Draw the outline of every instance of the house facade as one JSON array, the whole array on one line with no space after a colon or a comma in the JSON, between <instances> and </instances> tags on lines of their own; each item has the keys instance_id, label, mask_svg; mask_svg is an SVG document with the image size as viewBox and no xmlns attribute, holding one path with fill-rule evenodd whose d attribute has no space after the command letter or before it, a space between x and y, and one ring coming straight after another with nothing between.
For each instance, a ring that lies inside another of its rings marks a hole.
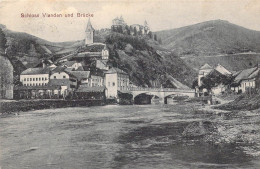
<instances>
[{"instance_id":1,"label":"house facade","mask_svg":"<svg viewBox=\"0 0 260 169\"><path fill-rule=\"evenodd\" d=\"M71 74L70 74L64 70L66 69L62 67L58 67L52 71L50 77L49 85L52 86L59 86L60 88L60 95L66 96L70 93L74 91L77 87L77 78Z\"/></svg>"},{"instance_id":2,"label":"house facade","mask_svg":"<svg viewBox=\"0 0 260 169\"><path fill-rule=\"evenodd\" d=\"M236 92L241 93L245 93L247 90L258 89L260 88L260 68L258 64L257 66L253 68L245 69L236 73L234 81L231 86L232 86L231 89Z\"/></svg>"},{"instance_id":3,"label":"house facade","mask_svg":"<svg viewBox=\"0 0 260 169\"><path fill-rule=\"evenodd\" d=\"M117 98L118 96L118 91L129 90L130 88L129 82L129 78L128 74L121 70L117 68L110 68L105 74L105 85L107 89L106 96L107 98L113 97Z\"/></svg>"},{"instance_id":4,"label":"house facade","mask_svg":"<svg viewBox=\"0 0 260 169\"><path fill-rule=\"evenodd\" d=\"M46 68L31 68L27 69L21 73L20 78L20 82L21 82L23 86L47 86L49 82L49 77L51 70L52 69L48 68L44 67Z\"/></svg>"}]
</instances>

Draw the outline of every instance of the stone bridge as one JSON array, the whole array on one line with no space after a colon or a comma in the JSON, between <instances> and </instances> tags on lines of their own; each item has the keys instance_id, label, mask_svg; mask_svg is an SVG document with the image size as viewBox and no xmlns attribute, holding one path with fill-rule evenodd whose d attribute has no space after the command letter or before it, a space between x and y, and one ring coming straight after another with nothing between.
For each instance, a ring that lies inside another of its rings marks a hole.
<instances>
[{"instance_id":1,"label":"stone bridge","mask_svg":"<svg viewBox=\"0 0 260 169\"><path fill-rule=\"evenodd\" d=\"M141 94L144 94L156 96L162 99L163 99L169 96L173 95L178 96L182 96L195 97L195 91L191 89L182 89L164 88L148 88L134 87L136 88L131 88L127 90L123 90L119 92L126 93L128 93L133 95L133 99L137 96Z\"/></svg>"}]
</instances>

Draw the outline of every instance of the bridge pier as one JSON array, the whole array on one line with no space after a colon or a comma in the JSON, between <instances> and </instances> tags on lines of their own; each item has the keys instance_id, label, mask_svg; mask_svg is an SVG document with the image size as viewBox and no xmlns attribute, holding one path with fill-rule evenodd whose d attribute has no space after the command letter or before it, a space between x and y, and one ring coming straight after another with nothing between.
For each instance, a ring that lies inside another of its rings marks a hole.
<instances>
[{"instance_id":1,"label":"bridge pier","mask_svg":"<svg viewBox=\"0 0 260 169\"><path fill-rule=\"evenodd\" d=\"M135 101L135 99L138 95L143 94L149 95L152 96L156 96L160 99L157 99L158 104L159 103L162 103L167 104L167 97L171 95L183 96L194 97L195 97L195 91L191 89L184 89L186 90L181 89L163 88L132 88L132 89L127 92L129 92L131 93L133 97L132 100ZM153 97L151 98L155 100L155 97Z\"/></svg>"}]
</instances>

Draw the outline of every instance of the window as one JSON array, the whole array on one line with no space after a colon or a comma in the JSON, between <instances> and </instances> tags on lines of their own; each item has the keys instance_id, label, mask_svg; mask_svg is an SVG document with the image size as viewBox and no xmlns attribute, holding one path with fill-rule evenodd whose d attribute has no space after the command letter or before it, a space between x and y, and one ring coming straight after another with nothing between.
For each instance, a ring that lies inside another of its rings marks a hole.
<instances>
[{"instance_id":1,"label":"window","mask_svg":"<svg viewBox=\"0 0 260 169\"><path fill-rule=\"evenodd\" d=\"M54 76L54 79L56 79L56 76Z\"/></svg>"},{"instance_id":2,"label":"window","mask_svg":"<svg viewBox=\"0 0 260 169\"><path fill-rule=\"evenodd\" d=\"M32 78L30 78L30 81L32 81Z\"/></svg>"},{"instance_id":3,"label":"window","mask_svg":"<svg viewBox=\"0 0 260 169\"><path fill-rule=\"evenodd\" d=\"M36 81L38 81L38 78L36 78Z\"/></svg>"},{"instance_id":4,"label":"window","mask_svg":"<svg viewBox=\"0 0 260 169\"><path fill-rule=\"evenodd\" d=\"M63 76L63 78L66 78L66 76Z\"/></svg>"},{"instance_id":5,"label":"window","mask_svg":"<svg viewBox=\"0 0 260 169\"><path fill-rule=\"evenodd\" d=\"M24 81L26 81L26 78L24 78Z\"/></svg>"},{"instance_id":6,"label":"window","mask_svg":"<svg viewBox=\"0 0 260 169\"><path fill-rule=\"evenodd\" d=\"M114 83L113 81L112 86L115 86L115 82Z\"/></svg>"},{"instance_id":7,"label":"window","mask_svg":"<svg viewBox=\"0 0 260 169\"><path fill-rule=\"evenodd\" d=\"M46 80L47 80L46 76L45 79Z\"/></svg>"},{"instance_id":8,"label":"window","mask_svg":"<svg viewBox=\"0 0 260 169\"><path fill-rule=\"evenodd\" d=\"M43 80L44 80L43 76L42 79Z\"/></svg>"},{"instance_id":9,"label":"window","mask_svg":"<svg viewBox=\"0 0 260 169\"><path fill-rule=\"evenodd\" d=\"M33 81L35 81L35 78L33 78Z\"/></svg>"},{"instance_id":10,"label":"window","mask_svg":"<svg viewBox=\"0 0 260 169\"><path fill-rule=\"evenodd\" d=\"M39 81L41 81L41 78L39 78Z\"/></svg>"},{"instance_id":11,"label":"window","mask_svg":"<svg viewBox=\"0 0 260 169\"><path fill-rule=\"evenodd\" d=\"M27 81L29 81L29 78L27 78Z\"/></svg>"}]
</instances>

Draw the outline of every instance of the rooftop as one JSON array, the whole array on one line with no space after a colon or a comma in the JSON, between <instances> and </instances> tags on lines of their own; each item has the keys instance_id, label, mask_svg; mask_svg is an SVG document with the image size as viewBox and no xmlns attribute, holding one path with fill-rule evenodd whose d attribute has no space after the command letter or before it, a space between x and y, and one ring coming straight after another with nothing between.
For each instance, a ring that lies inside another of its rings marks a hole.
<instances>
[{"instance_id":1,"label":"rooftop","mask_svg":"<svg viewBox=\"0 0 260 169\"><path fill-rule=\"evenodd\" d=\"M49 74L51 70L51 69L47 67L48 68L29 68L25 70L20 74L22 75L27 75L42 74Z\"/></svg>"},{"instance_id":2,"label":"rooftop","mask_svg":"<svg viewBox=\"0 0 260 169\"><path fill-rule=\"evenodd\" d=\"M206 63L207 64L205 64L199 69L202 70L209 69L213 69L210 65Z\"/></svg>"},{"instance_id":3,"label":"rooftop","mask_svg":"<svg viewBox=\"0 0 260 169\"><path fill-rule=\"evenodd\" d=\"M257 71L258 68L256 67L252 68L251 68L240 71L240 74L239 72L235 78L234 82L237 83L241 81L242 80L249 79L249 78L251 75L252 74L256 71Z\"/></svg>"},{"instance_id":4,"label":"rooftop","mask_svg":"<svg viewBox=\"0 0 260 169\"><path fill-rule=\"evenodd\" d=\"M78 62L75 61L67 61L61 64L63 66L70 67L74 64Z\"/></svg>"},{"instance_id":5,"label":"rooftop","mask_svg":"<svg viewBox=\"0 0 260 169\"><path fill-rule=\"evenodd\" d=\"M122 70L118 68L113 67L113 68L110 69L106 72L104 73L109 74L114 74L115 73L129 75L127 73Z\"/></svg>"},{"instance_id":6,"label":"rooftop","mask_svg":"<svg viewBox=\"0 0 260 169\"><path fill-rule=\"evenodd\" d=\"M67 73L71 74L77 78L78 81L79 79L79 81L83 79L86 79L90 77L90 71L70 71Z\"/></svg>"},{"instance_id":7,"label":"rooftop","mask_svg":"<svg viewBox=\"0 0 260 169\"><path fill-rule=\"evenodd\" d=\"M104 92L105 89L107 89L103 86L95 87L91 87L82 85L80 86L79 87L76 91L77 92Z\"/></svg>"}]
</instances>

